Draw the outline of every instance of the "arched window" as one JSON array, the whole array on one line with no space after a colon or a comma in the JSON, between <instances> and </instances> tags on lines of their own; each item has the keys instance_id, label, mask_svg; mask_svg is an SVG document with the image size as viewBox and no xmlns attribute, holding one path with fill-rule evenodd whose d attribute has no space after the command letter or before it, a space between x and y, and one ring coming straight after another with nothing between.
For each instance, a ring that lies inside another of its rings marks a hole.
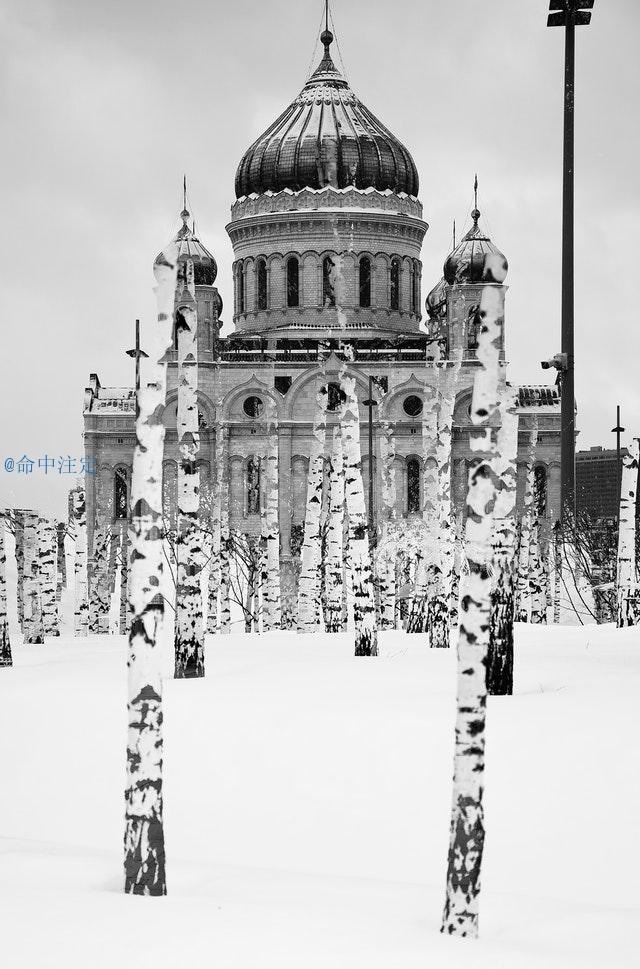
<instances>
[{"instance_id":1,"label":"arched window","mask_svg":"<svg viewBox=\"0 0 640 969\"><path fill-rule=\"evenodd\" d=\"M253 514L260 513L260 465L258 459L251 457L247 463L247 514Z\"/></svg>"},{"instance_id":2,"label":"arched window","mask_svg":"<svg viewBox=\"0 0 640 969\"><path fill-rule=\"evenodd\" d=\"M287 307L299 307L299 263L297 257L290 257L287 262Z\"/></svg>"},{"instance_id":3,"label":"arched window","mask_svg":"<svg viewBox=\"0 0 640 969\"><path fill-rule=\"evenodd\" d=\"M419 265L417 261L415 261L412 266L412 274L411 278L412 282L412 309L413 313L420 314L419 280Z\"/></svg>"},{"instance_id":4,"label":"arched window","mask_svg":"<svg viewBox=\"0 0 640 969\"><path fill-rule=\"evenodd\" d=\"M544 517L546 513L547 501L547 475L545 466L535 466L534 473L534 498L536 510L539 517Z\"/></svg>"},{"instance_id":5,"label":"arched window","mask_svg":"<svg viewBox=\"0 0 640 969\"><path fill-rule=\"evenodd\" d=\"M127 473L125 468L116 468L114 478L114 501L115 519L128 519L128 494Z\"/></svg>"},{"instance_id":6,"label":"arched window","mask_svg":"<svg viewBox=\"0 0 640 969\"><path fill-rule=\"evenodd\" d=\"M420 511L420 464L417 458L412 458L407 463L407 509L410 514Z\"/></svg>"},{"instance_id":7,"label":"arched window","mask_svg":"<svg viewBox=\"0 0 640 969\"><path fill-rule=\"evenodd\" d=\"M257 303L257 310L267 310L267 270L266 261L263 257L256 261L256 281Z\"/></svg>"},{"instance_id":8,"label":"arched window","mask_svg":"<svg viewBox=\"0 0 640 969\"><path fill-rule=\"evenodd\" d=\"M242 315L245 311L245 278L244 265L241 261L237 268L238 305L238 313Z\"/></svg>"},{"instance_id":9,"label":"arched window","mask_svg":"<svg viewBox=\"0 0 640 969\"><path fill-rule=\"evenodd\" d=\"M359 305L366 308L371 306L371 261L367 256L360 258L359 267Z\"/></svg>"},{"instance_id":10,"label":"arched window","mask_svg":"<svg viewBox=\"0 0 640 969\"><path fill-rule=\"evenodd\" d=\"M400 303L400 260L396 258L391 261L390 282L390 308L393 310L398 310Z\"/></svg>"},{"instance_id":11,"label":"arched window","mask_svg":"<svg viewBox=\"0 0 640 969\"><path fill-rule=\"evenodd\" d=\"M335 265L330 256L326 256L323 260L322 268L323 272L322 288L323 296L323 306L335 306L335 294L333 276L333 272Z\"/></svg>"},{"instance_id":12,"label":"arched window","mask_svg":"<svg viewBox=\"0 0 640 969\"><path fill-rule=\"evenodd\" d=\"M467 318L467 349L478 349L478 340L481 324L479 305L474 305L469 310Z\"/></svg>"}]
</instances>

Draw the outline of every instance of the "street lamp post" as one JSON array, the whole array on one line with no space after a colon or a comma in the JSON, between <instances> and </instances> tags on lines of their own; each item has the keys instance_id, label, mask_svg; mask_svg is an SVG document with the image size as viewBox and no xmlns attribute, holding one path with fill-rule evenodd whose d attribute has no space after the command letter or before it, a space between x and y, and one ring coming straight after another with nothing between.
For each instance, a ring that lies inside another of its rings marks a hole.
<instances>
[{"instance_id":1,"label":"street lamp post","mask_svg":"<svg viewBox=\"0 0 640 969\"><path fill-rule=\"evenodd\" d=\"M620 495L621 489L621 435L626 429L620 425L620 405L617 405L617 421L616 426L611 431L616 434L616 518L619 522Z\"/></svg>"},{"instance_id":2,"label":"street lamp post","mask_svg":"<svg viewBox=\"0 0 640 969\"><path fill-rule=\"evenodd\" d=\"M575 399L574 376L574 92L575 70L575 26L590 24L594 0L550 0L547 27L561 26L565 28L564 115L563 186L562 254L561 350L566 356L566 368L562 375L561 414L561 504L563 517L567 513L572 516L575 511Z\"/></svg>"}]
</instances>

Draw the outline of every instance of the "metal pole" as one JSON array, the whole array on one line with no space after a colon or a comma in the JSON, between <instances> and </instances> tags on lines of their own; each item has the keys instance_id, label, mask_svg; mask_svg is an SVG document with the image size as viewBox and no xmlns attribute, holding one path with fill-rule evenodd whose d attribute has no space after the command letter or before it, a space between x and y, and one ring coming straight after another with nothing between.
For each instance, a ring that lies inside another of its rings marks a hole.
<instances>
[{"instance_id":1,"label":"metal pole","mask_svg":"<svg viewBox=\"0 0 640 969\"><path fill-rule=\"evenodd\" d=\"M575 71L575 24L573 12L568 12L565 27L564 135L563 168L562 272L562 305L561 324L562 352L566 354L567 368L562 375L561 414L561 491L562 513L573 517L575 513L575 397L574 374L574 93Z\"/></svg>"}]
</instances>

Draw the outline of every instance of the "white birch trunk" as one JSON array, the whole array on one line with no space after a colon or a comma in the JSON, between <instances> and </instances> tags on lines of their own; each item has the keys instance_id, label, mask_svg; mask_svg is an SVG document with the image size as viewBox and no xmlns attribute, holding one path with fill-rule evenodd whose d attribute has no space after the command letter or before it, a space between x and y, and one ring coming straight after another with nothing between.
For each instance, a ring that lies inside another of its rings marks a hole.
<instances>
[{"instance_id":1,"label":"white birch trunk","mask_svg":"<svg viewBox=\"0 0 640 969\"><path fill-rule=\"evenodd\" d=\"M196 461L199 445L199 430L197 392L198 381L197 320L193 263L190 259L181 267L184 273L182 291L176 301L176 323L178 343L178 392L177 425L180 460L178 468L178 513L175 654L175 678L191 678L204 676L204 633L200 577L203 555L199 522L199 496L200 476Z\"/></svg>"},{"instance_id":2,"label":"white birch trunk","mask_svg":"<svg viewBox=\"0 0 640 969\"><path fill-rule=\"evenodd\" d=\"M268 420L267 433L267 452L264 464L265 474L265 500L264 515L265 537L266 581L263 585L265 608L263 616L263 629L270 630L281 628L280 547L279 510L279 448L277 415L273 401L268 398L267 407Z\"/></svg>"},{"instance_id":3,"label":"white birch trunk","mask_svg":"<svg viewBox=\"0 0 640 969\"><path fill-rule=\"evenodd\" d=\"M545 563L542 553L540 535L540 523L537 502L537 495L534 495L534 502L532 512L532 519L530 535L530 585L531 607L531 622L535 624L542 624L546 622L546 576Z\"/></svg>"},{"instance_id":4,"label":"white birch trunk","mask_svg":"<svg viewBox=\"0 0 640 969\"><path fill-rule=\"evenodd\" d=\"M301 556L301 571L298 590L298 631L310 633L318 631L319 626L319 606L320 590L319 573L321 561L320 534L320 525L324 469L324 453L326 436L327 386L323 381L316 394L312 442L310 451L304 534Z\"/></svg>"},{"instance_id":5,"label":"white birch trunk","mask_svg":"<svg viewBox=\"0 0 640 969\"><path fill-rule=\"evenodd\" d=\"M537 444L538 428L536 417L529 438L526 472L526 481L522 515L520 526L520 544L518 558L518 573L516 603L516 620L522 622L530 621L531 605L530 584L531 530L534 507L534 471L535 449Z\"/></svg>"},{"instance_id":6,"label":"white birch trunk","mask_svg":"<svg viewBox=\"0 0 640 969\"><path fill-rule=\"evenodd\" d=\"M15 534L14 532L15 543L15 552L17 576L17 614L20 631L24 634L24 512L18 510L14 512Z\"/></svg>"},{"instance_id":7,"label":"white birch trunk","mask_svg":"<svg viewBox=\"0 0 640 969\"><path fill-rule=\"evenodd\" d=\"M215 461L213 483L212 505L210 521L211 533L211 553L209 567L208 596L207 632L214 635L219 629L218 610L221 582L221 506L223 465L224 457L223 436L221 426L217 423L216 428Z\"/></svg>"},{"instance_id":8,"label":"white birch trunk","mask_svg":"<svg viewBox=\"0 0 640 969\"><path fill-rule=\"evenodd\" d=\"M73 492L73 516L75 535L75 563L74 567L75 579L74 636L87 636L88 630L89 609L87 569L87 539L85 489L81 489Z\"/></svg>"},{"instance_id":9,"label":"white birch trunk","mask_svg":"<svg viewBox=\"0 0 640 969\"><path fill-rule=\"evenodd\" d=\"M162 669L160 638L164 607L162 594L164 565L163 546L162 469L165 429L161 419L166 397L166 356L172 345L172 323L176 282L176 246L172 245L162 261L154 266L158 315L148 361L144 361L144 378L137 396L136 434L131 491L131 593L129 608L132 616L128 658L128 720L126 810L124 846L125 891L132 894L165 895L166 889L162 786L163 738L162 731Z\"/></svg>"},{"instance_id":10,"label":"white birch trunk","mask_svg":"<svg viewBox=\"0 0 640 969\"><path fill-rule=\"evenodd\" d=\"M4 514L0 514L0 668L5 667L12 666L12 656L7 611L6 570L5 535L6 520Z\"/></svg>"},{"instance_id":11,"label":"white birch trunk","mask_svg":"<svg viewBox=\"0 0 640 969\"><path fill-rule=\"evenodd\" d=\"M490 574L492 519L496 490L495 477L492 464L496 457L489 424L498 407L499 345L503 319L504 291L500 286L484 285L480 305L482 326L478 341L477 358L481 365L475 376L471 412L472 431L469 444L476 457L470 469L467 501L466 546L469 574L465 579L462 597L458 649L458 678L452 813L447 878L447 889L442 928L443 933L477 936L480 875L484 839L483 806L486 695L486 662L489 643L491 594Z\"/></svg>"},{"instance_id":12,"label":"white birch trunk","mask_svg":"<svg viewBox=\"0 0 640 969\"><path fill-rule=\"evenodd\" d=\"M616 624L619 628L640 624L640 591L637 580L636 565L636 512L639 447L637 438L628 454L624 455L622 468L620 502L616 589Z\"/></svg>"},{"instance_id":13,"label":"white birch trunk","mask_svg":"<svg viewBox=\"0 0 640 969\"><path fill-rule=\"evenodd\" d=\"M330 481L329 515L325 569L326 607L326 632L331 633L343 632L345 619L343 574L344 564L343 543L344 523L345 488L341 432L339 424L334 428L332 447Z\"/></svg>"},{"instance_id":14,"label":"white birch trunk","mask_svg":"<svg viewBox=\"0 0 640 969\"><path fill-rule=\"evenodd\" d=\"M120 547L120 591L119 614L119 633L124 636L128 631L127 627L128 607L128 529L127 522L123 522L121 526Z\"/></svg>"},{"instance_id":15,"label":"white birch trunk","mask_svg":"<svg viewBox=\"0 0 640 969\"><path fill-rule=\"evenodd\" d=\"M231 566L229 545L230 541L229 512L229 460L227 444L228 434L228 429L220 425L219 429L221 454L220 469L221 480L220 491L220 633L229 635L231 627L230 594Z\"/></svg>"},{"instance_id":16,"label":"white birch trunk","mask_svg":"<svg viewBox=\"0 0 640 969\"><path fill-rule=\"evenodd\" d=\"M396 497L395 462L396 451L395 432L389 419L381 419L380 450L382 477L382 498L384 513L381 538L378 548L378 561L380 596L380 622L382 630L394 628L395 622L397 540L395 533ZM378 393L378 407L381 408L382 395Z\"/></svg>"},{"instance_id":17,"label":"white birch trunk","mask_svg":"<svg viewBox=\"0 0 640 969\"><path fill-rule=\"evenodd\" d=\"M355 656L378 656L375 600L373 582L373 574L367 525L367 517L361 469L360 429L359 411L355 379L347 370L347 362L350 356L348 347L345 360L340 371L340 385L343 396L341 427L345 481L345 499L348 518L348 545L349 565L353 594L353 606L355 633Z\"/></svg>"},{"instance_id":18,"label":"white birch trunk","mask_svg":"<svg viewBox=\"0 0 640 969\"><path fill-rule=\"evenodd\" d=\"M438 470L436 453L437 447L440 369L434 361L433 366L436 380L433 387L425 380L424 385L422 423L422 447L423 457L422 480L422 535L419 543L415 587L407 629L408 633L423 633L428 631L430 601L435 591L435 566L439 554L438 545Z\"/></svg>"},{"instance_id":19,"label":"white birch trunk","mask_svg":"<svg viewBox=\"0 0 640 969\"><path fill-rule=\"evenodd\" d=\"M436 547L434 585L429 612L429 634L431 647L449 647L451 628L455 533L455 526L451 498L451 480L453 429L453 419L458 381L462 362L462 347L455 351L452 369L446 370L446 363L437 365L443 372L439 384L443 387L439 403L435 453L437 476L437 527L434 523L434 532Z\"/></svg>"},{"instance_id":20,"label":"white birch trunk","mask_svg":"<svg viewBox=\"0 0 640 969\"><path fill-rule=\"evenodd\" d=\"M500 428L497 435L494 469L497 480L497 490L494 513L493 550L493 590L492 595L490 640L487 664L487 688L490 695L511 695L513 691L513 672L515 563L517 547L516 506L518 430L518 416L516 410L516 390L507 386L500 404Z\"/></svg>"},{"instance_id":21,"label":"white birch trunk","mask_svg":"<svg viewBox=\"0 0 640 969\"><path fill-rule=\"evenodd\" d=\"M31 644L42 644L44 640L44 633L42 619L42 610L39 559L39 518L37 513L28 511L24 515L24 642Z\"/></svg>"},{"instance_id":22,"label":"white birch trunk","mask_svg":"<svg viewBox=\"0 0 640 969\"><path fill-rule=\"evenodd\" d=\"M57 558L58 544L56 523L43 517L40 529L40 536L41 546L39 551L40 555L42 614L44 636L60 636L57 601L56 596L57 574Z\"/></svg>"}]
</instances>

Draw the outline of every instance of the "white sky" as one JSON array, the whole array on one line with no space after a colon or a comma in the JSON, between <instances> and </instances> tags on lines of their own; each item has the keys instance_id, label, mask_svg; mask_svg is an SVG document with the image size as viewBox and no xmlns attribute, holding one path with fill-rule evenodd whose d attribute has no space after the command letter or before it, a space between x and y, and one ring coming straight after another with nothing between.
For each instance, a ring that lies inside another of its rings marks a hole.
<instances>
[{"instance_id":1,"label":"white sky","mask_svg":"<svg viewBox=\"0 0 640 969\"><path fill-rule=\"evenodd\" d=\"M5 457L82 456L82 393L93 370L105 385L130 382L133 364L122 352L132 345L134 317L150 325L154 311L152 261L180 224L182 173L186 170L198 234L218 260L226 334L231 330L231 247L224 229L234 197L234 172L244 150L296 95L307 77L321 19L322 0L180 0L0 0L0 120L4 137L0 199L3 218L0 307L3 330L0 383L0 504L35 507L64 516L71 478L35 470L31 478L4 471ZM455 217L459 235L469 226L474 172L478 172L483 223L508 258L507 347L512 381L539 383L550 379L538 362L560 350L560 286L563 30L546 28L547 0L333 0L333 17L349 80L362 101L410 148L419 170L425 218L430 225L422 251L424 296L440 276ZM628 439L640 432L640 330L635 294L639 265L637 236L639 197L640 3L635 0L596 0L591 27L578 28L576 120L576 379L581 447L614 442L615 405L620 402Z\"/></svg>"}]
</instances>

